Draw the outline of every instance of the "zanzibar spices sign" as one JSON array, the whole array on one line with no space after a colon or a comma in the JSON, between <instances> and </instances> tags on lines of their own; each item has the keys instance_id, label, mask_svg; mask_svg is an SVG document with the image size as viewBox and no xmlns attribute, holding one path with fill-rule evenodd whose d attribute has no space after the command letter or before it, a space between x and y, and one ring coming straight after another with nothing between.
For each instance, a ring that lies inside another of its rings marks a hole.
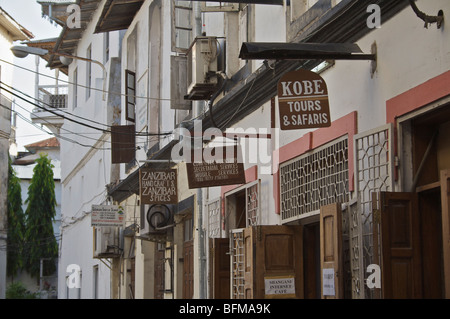
<instances>
[{"instance_id":1,"label":"zanzibar spices sign","mask_svg":"<svg viewBox=\"0 0 450 319\"><path fill-rule=\"evenodd\" d=\"M191 161L191 163L186 163L188 181L190 189L195 188L218 186L227 185L245 184L245 173L242 159L242 155L240 147L234 146L230 146L226 147L213 147L209 152L204 151L203 161L199 162Z\"/></svg>"},{"instance_id":2,"label":"zanzibar spices sign","mask_svg":"<svg viewBox=\"0 0 450 319\"><path fill-rule=\"evenodd\" d=\"M142 204L174 204L178 203L177 184L177 170L173 169L167 170L157 170L141 168L139 173L140 191L140 199Z\"/></svg>"},{"instance_id":3,"label":"zanzibar spices sign","mask_svg":"<svg viewBox=\"0 0 450 319\"><path fill-rule=\"evenodd\" d=\"M329 127L331 123L328 96L328 92L326 84L322 77L316 73L308 70L301 69L297 71L289 72L282 76L278 84L278 96L279 104L280 124L281 130L288 130Z\"/></svg>"}]
</instances>

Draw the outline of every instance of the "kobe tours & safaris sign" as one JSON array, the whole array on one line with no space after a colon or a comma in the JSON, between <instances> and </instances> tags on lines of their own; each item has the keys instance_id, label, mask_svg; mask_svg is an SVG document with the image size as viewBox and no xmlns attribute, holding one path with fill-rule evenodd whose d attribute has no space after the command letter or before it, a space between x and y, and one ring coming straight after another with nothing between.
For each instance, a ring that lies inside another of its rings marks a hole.
<instances>
[{"instance_id":1,"label":"kobe tours & safaris sign","mask_svg":"<svg viewBox=\"0 0 450 319\"><path fill-rule=\"evenodd\" d=\"M282 76L278 84L278 98L279 104L280 126L281 130L289 130L328 127L331 125L330 113L327 86L323 78L318 74L308 70L300 69L300 70L289 72Z\"/></svg>"}]
</instances>

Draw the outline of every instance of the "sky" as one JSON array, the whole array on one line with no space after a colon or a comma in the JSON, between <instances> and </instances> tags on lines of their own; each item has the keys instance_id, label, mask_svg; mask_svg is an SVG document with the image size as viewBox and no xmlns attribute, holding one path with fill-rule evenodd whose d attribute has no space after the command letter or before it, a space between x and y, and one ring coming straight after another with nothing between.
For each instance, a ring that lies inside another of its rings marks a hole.
<instances>
[{"instance_id":1,"label":"sky","mask_svg":"<svg viewBox=\"0 0 450 319\"><path fill-rule=\"evenodd\" d=\"M0 7L4 10L21 25L34 34L34 40L58 37L61 31L60 27L52 23L46 18L42 18L41 7L36 0L0 0ZM19 151L25 151L24 146L32 143L52 137L52 135L47 134L18 117L17 122L16 141ZM34 97L35 93L35 74L18 68L14 68L13 81L12 86L17 89L22 91L29 95ZM36 70L35 56L29 55L28 57L21 59L15 57L14 64L34 71ZM16 111L29 119L30 113L35 107L19 99L16 99ZM39 72L53 77L55 76L55 71L45 67L47 63L44 59L40 59L39 66ZM43 85L56 83L54 79L50 79L44 76L39 76L39 84ZM13 43L13 45L21 45L20 41ZM66 79L63 75L60 79Z\"/></svg>"}]
</instances>

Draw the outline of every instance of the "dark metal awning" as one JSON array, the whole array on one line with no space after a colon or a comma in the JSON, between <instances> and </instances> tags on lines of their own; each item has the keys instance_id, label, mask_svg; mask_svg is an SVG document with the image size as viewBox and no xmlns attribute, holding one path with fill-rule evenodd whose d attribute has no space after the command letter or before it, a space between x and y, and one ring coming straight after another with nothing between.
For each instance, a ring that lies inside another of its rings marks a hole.
<instances>
[{"instance_id":1,"label":"dark metal awning","mask_svg":"<svg viewBox=\"0 0 450 319\"><path fill-rule=\"evenodd\" d=\"M333 60L375 60L375 54L362 54L362 52L358 45L353 43L278 43L256 42L252 43L248 42L244 42L242 45L239 58L246 60L260 59L273 60L310 60L314 59Z\"/></svg>"},{"instance_id":2,"label":"dark metal awning","mask_svg":"<svg viewBox=\"0 0 450 319\"><path fill-rule=\"evenodd\" d=\"M129 0L125 1L121 0L108 0L105 4L94 33L99 33L120 30L127 29L130 25L134 18L134 17L141 7L144 1L145 0Z\"/></svg>"}]
</instances>

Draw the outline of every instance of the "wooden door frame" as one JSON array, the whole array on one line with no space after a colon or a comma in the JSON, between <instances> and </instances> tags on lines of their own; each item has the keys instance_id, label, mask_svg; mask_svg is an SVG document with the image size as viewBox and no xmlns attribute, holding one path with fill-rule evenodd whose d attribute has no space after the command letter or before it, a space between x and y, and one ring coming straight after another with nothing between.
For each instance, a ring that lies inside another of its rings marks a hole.
<instances>
[{"instance_id":1,"label":"wooden door frame","mask_svg":"<svg viewBox=\"0 0 450 319\"><path fill-rule=\"evenodd\" d=\"M442 170L440 175L441 189L442 216L442 238L443 244L442 248L443 252L444 291L444 295L446 299L450 299L450 169Z\"/></svg>"}]
</instances>

